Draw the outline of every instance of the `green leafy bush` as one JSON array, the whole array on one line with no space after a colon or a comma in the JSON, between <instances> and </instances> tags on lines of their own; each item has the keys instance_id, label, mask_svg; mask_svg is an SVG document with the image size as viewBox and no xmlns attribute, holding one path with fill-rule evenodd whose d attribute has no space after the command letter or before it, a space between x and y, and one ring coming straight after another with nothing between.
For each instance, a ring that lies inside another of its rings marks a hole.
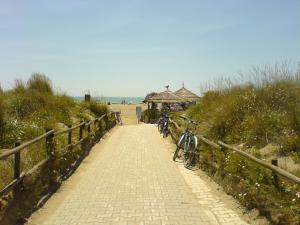
<instances>
[{"instance_id":1,"label":"green leafy bush","mask_svg":"<svg viewBox=\"0 0 300 225\"><path fill-rule=\"evenodd\" d=\"M148 109L143 111L142 114L142 118L140 119L146 123L152 123L158 120L159 116L160 116L160 112L159 110L154 108L155 109Z\"/></svg>"}]
</instances>

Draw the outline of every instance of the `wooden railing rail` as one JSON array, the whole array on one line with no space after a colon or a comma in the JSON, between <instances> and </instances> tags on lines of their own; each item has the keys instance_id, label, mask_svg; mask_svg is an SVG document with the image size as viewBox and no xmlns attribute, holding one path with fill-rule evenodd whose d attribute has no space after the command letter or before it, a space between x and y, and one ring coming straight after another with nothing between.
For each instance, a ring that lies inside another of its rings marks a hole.
<instances>
[{"instance_id":1,"label":"wooden railing rail","mask_svg":"<svg viewBox=\"0 0 300 225\"><path fill-rule=\"evenodd\" d=\"M111 112L105 114L98 118L92 120L88 122L81 122L79 125L71 126L67 129L57 131L51 130L46 130L46 133L29 141L22 144L16 141L15 148L11 149L3 149L0 155L0 160L3 160L12 155L14 155L14 179L5 187L0 191L0 197L6 194L17 186L23 179L25 177L34 172L49 161L54 155L53 148L54 143L53 138L63 134L68 134L67 138L68 142L67 149L71 149L76 146L82 143L87 138L91 135L91 126L94 122L95 128L95 133L101 129L100 123L106 116L106 123L108 123ZM21 156L20 154L22 150L31 146L37 143L42 140L46 140L46 144L47 158L42 160L29 170L21 173ZM77 142L73 144L72 141L72 132L79 127L79 137ZM83 132L86 126L87 127L88 135L85 137L83 137ZM106 124L106 129L110 128L110 125Z\"/></svg>"},{"instance_id":2,"label":"wooden railing rail","mask_svg":"<svg viewBox=\"0 0 300 225\"><path fill-rule=\"evenodd\" d=\"M67 128L69 129L63 129L65 130L58 131L54 133L54 136L58 136L63 134L66 133L67 133L76 129L83 125L85 122L83 122L75 126L71 127Z\"/></svg>"},{"instance_id":3,"label":"wooden railing rail","mask_svg":"<svg viewBox=\"0 0 300 225\"><path fill-rule=\"evenodd\" d=\"M175 127L176 129L180 129L180 126L174 121L170 118L170 123L172 123Z\"/></svg>"},{"instance_id":4,"label":"wooden railing rail","mask_svg":"<svg viewBox=\"0 0 300 225\"><path fill-rule=\"evenodd\" d=\"M221 141L218 141L219 144L223 147L238 153L239 154L254 162L255 162L262 166L271 170L279 175L284 177L298 184L300 184L300 178L282 169L264 161L255 157L254 156L243 151L237 148L231 146Z\"/></svg>"},{"instance_id":5,"label":"wooden railing rail","mask_svg":"<svg viewBox=\"0 0 300 225\"><path fill-rule=\"evenodd\" d=\"M14 148L9 150L4 151L1 155L0 153L0 160L4 159L22 150L23 149L28 147L36 143L50 135L54 133L54 130L50 130L44 134L34 139L29 141Z\"/></svg>"},{"instance_id":6,"label":"wooden railing rail","mask_svg":"<svg viewBox=\"0 0 300 225\"><path fill-rule=\"evenodd\" d=\"M300 184L300 178L282 169L264 161L235 147L229 145L221 141L218 141L218 143L216 143L208 139L201 135L197 135L198 139L202 141L212 147L220 150L225 148L229 150L233 151L246 158L268 169L269 169L276 174L277 174L295 183ZM174 125L175 128L180 130L180 126L174 121L170 119L170 123Z\"/></svg>"}]
</instances>

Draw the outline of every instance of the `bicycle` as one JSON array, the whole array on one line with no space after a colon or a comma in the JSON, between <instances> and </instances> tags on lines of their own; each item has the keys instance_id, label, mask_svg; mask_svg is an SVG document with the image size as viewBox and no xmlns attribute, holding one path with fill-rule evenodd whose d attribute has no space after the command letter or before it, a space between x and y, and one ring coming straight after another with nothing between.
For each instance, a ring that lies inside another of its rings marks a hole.
<instances>
[{"instance_id":1,"label":"bicycle","mask_svg":"<svg viewBox=\"0 0 300 225\"><path fill-rule=\"evenodd\" d=\"M189 168L192 164L197 154L196 150L198 145L198 138L190 131L189 126L191 124L197 125L198 123L186 117L182 116L179 116L183 119L188 121L188 123L187 127L183 133L182 134L177 144L177 147L173 157L173 161L176 161L177 158L181 158L179 156L180 149L184 150L183 151L183 156L184 166L187 168Z\"/></svg>"},{"instance_id":2,"label":"bicycle","mask_svg":"<svg viewBox=\"0 0 300 225\"><path fill-rule=\"evenodd\" d=\"M162 115L157 122L158 129L161 134L163 134L163 137L167 137L169 133L168 125L169 123L169 116L166 114L162 113Z\"/></svg>"},{"instance_id":3,"label":"bicycle","mask_svg":"<svg viewBox=\"0 0 300 225\"><path fill-rule=\"evenodd\" d=\"M163 124L162 126L163 122L163 117L160 117L156 122L158 129L159 132L162 133L162 128Z\"/></svg>"}]
</instances>

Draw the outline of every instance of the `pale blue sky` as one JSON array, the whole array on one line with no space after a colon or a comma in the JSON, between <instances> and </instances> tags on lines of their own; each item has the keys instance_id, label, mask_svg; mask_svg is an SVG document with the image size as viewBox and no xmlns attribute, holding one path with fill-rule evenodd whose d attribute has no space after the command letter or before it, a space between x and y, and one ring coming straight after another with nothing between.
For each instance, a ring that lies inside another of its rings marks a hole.
<instances>
[{"instance_id":1,"label":"pale blue sky","mask_svg":"<svg viewBox=\"0 0 300 225\"><path fill-rule=\"evenodd\" d=\"M1 85L6 88L12 87L15 78L27 79L33 72L42 72L51 78L56 87L61 89L72 95L81 95L88 89L94 94L109 96L142 96L153 90L162 90L164 85L169 84L172 90L179 89L183 80L189 89L199 93L201 85L220 76L235 76L238 71L246 71L252 67L279 62L287 60L295 63L300 61L300 0L294 0L146 0L43 0L6 0L0 0L0 71Z\"/></svg>"}]
</instances>

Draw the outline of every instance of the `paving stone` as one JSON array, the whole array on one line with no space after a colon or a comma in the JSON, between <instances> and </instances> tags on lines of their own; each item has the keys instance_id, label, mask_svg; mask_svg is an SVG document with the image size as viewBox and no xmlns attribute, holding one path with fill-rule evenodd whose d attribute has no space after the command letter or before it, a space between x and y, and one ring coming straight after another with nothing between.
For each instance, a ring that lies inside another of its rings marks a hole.
<instances>
[{"instance_id":1,"label":"paving stone","mask_svg":"<svg viewBox=\"0 0 300 225\"><path fill-rule=\"evenodd\" d=\"M51 197L41 210L33 214L27 225L37 224L42 225L57 225L62 224L67 225L106 224L120 225L139 224L143 225L150 224L160 225L165 224L184 225L223 224L218 218L226 218L237 224L237 220L245 224L233 211L225 208L221 201L213 196L203 181L194 174L175 164L166 149L166 145L154 125L130 125L115 128L110 135L104 142L96 145L90 154L70 179L63 184L59 191ZM228 224L229 220L223 223ZM210 203L213 207L209 208Z\"/></svg>"}]
</instances>

